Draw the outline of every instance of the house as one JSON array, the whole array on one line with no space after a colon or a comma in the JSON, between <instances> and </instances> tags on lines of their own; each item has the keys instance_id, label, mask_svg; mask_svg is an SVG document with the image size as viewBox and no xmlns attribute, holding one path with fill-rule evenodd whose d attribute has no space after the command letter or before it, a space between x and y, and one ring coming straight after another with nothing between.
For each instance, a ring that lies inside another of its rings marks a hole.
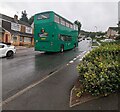
<instances>
[{"instance_id":1,"label":"house","mask_svg":"<svg viewBox=\"0 0 120 112\"><path fill-rule=\"evenodd\" d=\"M28 23L18 20L18 16L16 15L14 15L14 18L1 14L0 15L0 30L1 34L0 37L0 41L6 43L12 43L10 44L18 46L27 45L32 45L32 46L34 45L33 30L33 29Z\"/></svg>"},{"instance_id":2,"label":"house","mask_svg":"<svg viewBox=\"0 0 120 112\"><path fill-rule=\"evenodd\" d=\"M109 27L107 31L107 37L112 39L116 39L117 35L118 37L118 32L120 31L120 27Z\"/></svg>"}]
</instances>

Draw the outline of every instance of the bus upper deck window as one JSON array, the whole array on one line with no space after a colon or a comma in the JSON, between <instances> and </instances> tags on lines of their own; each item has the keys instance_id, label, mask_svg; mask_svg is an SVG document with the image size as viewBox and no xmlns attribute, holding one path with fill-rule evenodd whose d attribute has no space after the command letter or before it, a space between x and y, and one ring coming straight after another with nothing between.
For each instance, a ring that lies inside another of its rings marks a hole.
<instances>
[{"instance_id":1,"label":"bus upper deck window","mask_svg":"<svg viewBox=\"0 0 120 112\"><path fill-rule=\"evenodd\" d=\"M49 17L49 13L45 13L47 14L39 14L37 18L37 20L48 19Z\"/></svg>"},{"instance_id":2,"label":"bus upper deck window","mask_svg":"<svg viewBox=\"0 0 120 112\"><path fill-rule=\"evenodd\" d=\"M60 20L58 16L56 14L54 20L56 23L60 23Z\"/></svg>"}]
</instances>

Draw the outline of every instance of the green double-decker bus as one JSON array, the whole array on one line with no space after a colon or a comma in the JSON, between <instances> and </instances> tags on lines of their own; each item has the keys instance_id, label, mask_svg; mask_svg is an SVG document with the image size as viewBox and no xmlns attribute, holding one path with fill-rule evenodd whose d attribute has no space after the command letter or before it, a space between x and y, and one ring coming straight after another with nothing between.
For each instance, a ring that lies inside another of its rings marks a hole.
<instances>
[{"instance_id":1,"label":"green double-decker bus","mask_svg":"<svg viewBox=\"0 0 120 112\"><path fill-rule=\"evenodd\" d=\"M37 51L54 52L63 52L65 50L71 49L77 46L78 46L78 30L77 25L74 24L52 11L49 11L45 12L39 13L34 16L34 34L35 50Z\"/></svg>"}]
</instances>

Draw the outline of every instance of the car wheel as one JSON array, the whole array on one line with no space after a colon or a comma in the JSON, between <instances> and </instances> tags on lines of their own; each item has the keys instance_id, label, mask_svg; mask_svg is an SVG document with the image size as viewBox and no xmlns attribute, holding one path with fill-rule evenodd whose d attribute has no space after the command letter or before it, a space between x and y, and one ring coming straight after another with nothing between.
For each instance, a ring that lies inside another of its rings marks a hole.
<instances>
[{"instance_id":1,"label":"car wheel","mask_svg":"<svg viewBox=\"0 0 120 112\"><path fill-rule=\"evenodd\" d=\"M13 57L14 54L13 51L8 51L7 53L7 57Z\"/></svg>"}]
</instances>

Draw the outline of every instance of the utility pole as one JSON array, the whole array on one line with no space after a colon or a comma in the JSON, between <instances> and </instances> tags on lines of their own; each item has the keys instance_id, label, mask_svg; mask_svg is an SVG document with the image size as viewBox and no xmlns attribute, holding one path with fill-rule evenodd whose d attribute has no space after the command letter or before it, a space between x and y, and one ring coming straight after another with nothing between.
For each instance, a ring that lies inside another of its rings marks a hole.
<instances>
[{"instance_id":1,"label":"utility pole","mask_svg":"<svg viewBox=\"0 0 120 112\"><path fill-rule=\"evenodd\" d=\"M118 27L120 27L120 0L118 3Z\"/></svg>"},{"instance_id":2,"label":"utility pole","mask_svg":"<svg viewBox=\"0 0 120 112\"><path fill-rule=\"evenodd\" d=\"M97 34L97 26L95 26L95 33L96 31L95 38Z\"/></svg>"}]
</instances>

